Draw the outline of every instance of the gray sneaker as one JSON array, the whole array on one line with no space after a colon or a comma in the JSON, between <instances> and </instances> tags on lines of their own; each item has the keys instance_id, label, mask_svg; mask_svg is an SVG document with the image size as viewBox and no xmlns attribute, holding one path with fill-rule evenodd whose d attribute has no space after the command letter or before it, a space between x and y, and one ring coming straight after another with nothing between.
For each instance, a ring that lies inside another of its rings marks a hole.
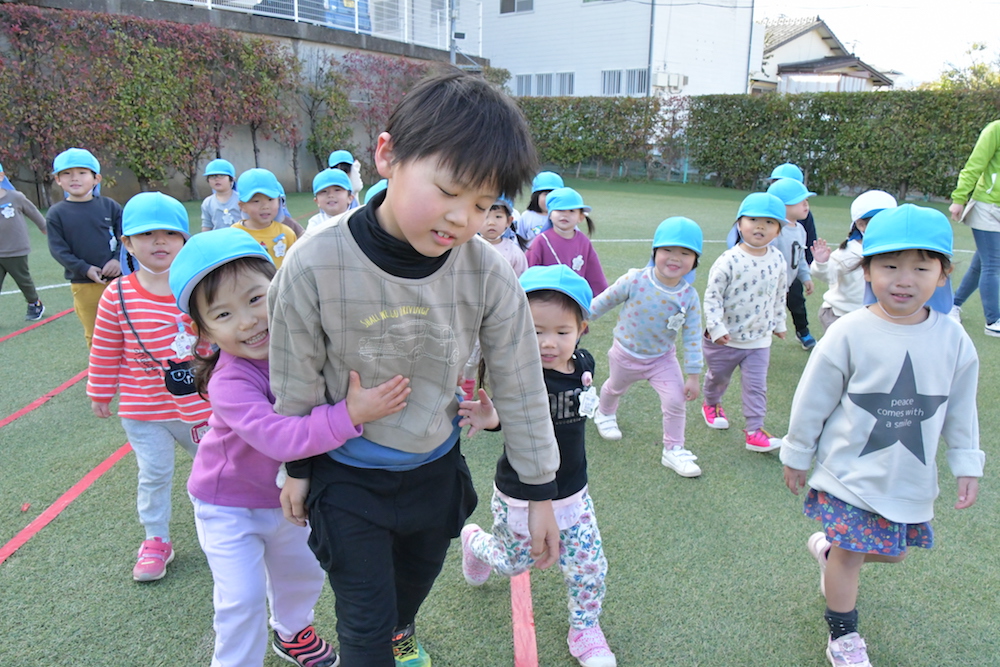
<instances>
[{"instance_id":1,"label":"gray sneaker","mask_svg":"<svg viewBox=\"0 0 1000 667\"><path fill-rule=\"evenodd\" d=\"M25 318L26 321L36 321L41 319L45 311L45 308L41 301L37 301L36 303L27 305L27 310Z\"/></svg>"}]
</instances>

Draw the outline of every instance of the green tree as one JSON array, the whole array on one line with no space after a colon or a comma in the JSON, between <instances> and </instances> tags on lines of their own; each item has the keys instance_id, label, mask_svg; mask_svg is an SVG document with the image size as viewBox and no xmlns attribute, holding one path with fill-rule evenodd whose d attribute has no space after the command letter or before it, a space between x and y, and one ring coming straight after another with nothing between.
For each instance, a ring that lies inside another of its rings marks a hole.
<instances>
[{"instance_id":1,"label":"green tree","mask_svg":"<svg viewBox=\"0 0 1000 667\"><path fill-rule=\"evenodd\" d=\"M963 65L947 64L947 68L941 74L937 81L921 85L920 89L958 91L980 91L1000 88L1000 56L996 55L990 57L987 53L987 44L975 42L971 44L970 48L965 52L969 62Z\"/></svg>"}]
</instances>

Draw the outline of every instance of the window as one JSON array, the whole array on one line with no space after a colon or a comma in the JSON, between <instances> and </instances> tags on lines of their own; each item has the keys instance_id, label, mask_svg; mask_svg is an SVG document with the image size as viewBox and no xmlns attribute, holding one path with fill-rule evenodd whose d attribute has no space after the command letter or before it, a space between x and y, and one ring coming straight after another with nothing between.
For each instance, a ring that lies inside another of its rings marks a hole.
<instances>
[{"instance_id":1,"label":"window","mask_svg":"<svg viewBox=\"0 0 1000 667\"><path fill-rule=\"evenodd\" d=\"M574 73L571 72L567 73L558 73L558 96L572 96L574 92Z\"/></svg>"},{"instance_id":2,"label":"window","mask_svg":"<svg viewBox=\"0 0 1000 667\"><path fill-rule=\"evenodd\" d=\"M525 12L529 12L533 10L533 0L500 0L500 13L504 14Z\"/></svg>"},{"instance_id":3,"label":"window","mask_svg":"<svg viewBox=\"0 0 1000 667\"><path fill-rule=\"evenodd\" d=\"M531 84L532 76L530 75L517 75L516 80L516 96L531 96Z\"/></svg>"},{"instance_id":4,"label":"window","mask_svg":"<svg viewBox=\"0 0 1000 667\"><path fill-rule=\"evenodd\" d=\"M622 74L621 70L604 70L602 73L602 95L611 96L621 94L622 86Z\"/></svg>"},{"instance_id":5,"label":"window","mask_svg":"<svg viewBox=\"0 0 1000 667\"><path fill-rule=\"evenodd\" d=\"M626 95L646 95L648 92L648 69L631 69L626 71Z\"/></svg>"},{"instance_id":6,"label":"window","mask_svg":"<svg viewBox=\"0 0 1000 667\"><path fill-rule=\"evenodd\" d=\"M535 96L551 96L552 92L553 74L538 74L535 78Z\"/></svg>"}]
</instances>

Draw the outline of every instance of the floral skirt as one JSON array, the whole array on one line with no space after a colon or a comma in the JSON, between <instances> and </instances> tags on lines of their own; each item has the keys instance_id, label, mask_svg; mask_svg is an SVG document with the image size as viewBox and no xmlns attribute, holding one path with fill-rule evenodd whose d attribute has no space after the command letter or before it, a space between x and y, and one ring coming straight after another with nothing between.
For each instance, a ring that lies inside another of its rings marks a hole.
<instances>
[{"instance_id":1,"label":"floral skirt","mask_svg":"<svg viewBox=\"0 0 1000 667\"><path fill-rule=\"evenodd\" d=\"M927 548L933 547L933 531L930 523L908 524L893 522L875 513L851 505L823 491L810 489L804 502L804 515L821 521L827 539L832 544L848 551L894 556L904 555L908 546Z\"/></svg>"}]
</instances>

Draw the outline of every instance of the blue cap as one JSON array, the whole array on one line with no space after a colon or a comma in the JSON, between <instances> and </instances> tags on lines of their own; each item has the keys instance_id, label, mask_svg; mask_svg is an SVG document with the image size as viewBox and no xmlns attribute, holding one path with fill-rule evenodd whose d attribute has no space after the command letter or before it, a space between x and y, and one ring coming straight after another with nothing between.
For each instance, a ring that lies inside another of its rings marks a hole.
<instances>
[{"instance_id":1,"label":"blue cap","mask_svg":"<svg viewBox=\"0 0 1000 667\"><path fill-rule=\"evenodd\" d=\"M951 257L953 253L953 232L947 217L936 209L909 204L905 204L893 209L884 209L872 217L866 229L863 240L863 256L867 256L913 249L935 251Z\"/></svg>"},{"instance_id":2,"label":"blue cap","mask_svg":"<svg viewBox=\"0 0 1000 667\"><path fill-rule=\"evenodd\" d=\"M493 206L502 206L506 208L508 212L508 216L512 214L514 210L514 206L513 201L509 198L501 196L494 202Z\"/></svg>"},{"instance_id":3,"label":"blue cap","mask_svg":"<svg viewBox=\"0 0 1000 667\"><path fill-rule=\"evenodd\" d=\"M241 174L237 182L240 202L248 202L255 194L260 193L275 200L284 194L282 188L274 174L267 169L255 168L246 171Z\"/></svg>"},{"instance_id":4,"label":"blue cap","mask_svg":"<svg viewBox=\"0 0 1000 667\"><path fill-rule=\"evenodd\" d=\"M663 220L658 226L654 234L652 246L654 253L657 248L672 246L686 248L695 252L700 256L703 248L703 235L702 231L696 222L686 217L675 216Z\"/></svg>"},{"instance_id":5,"label":"blue cap","mask_svg":"<svg viewBox=\"0 0 1000 667\"><path fill-rule=\"evenodd\" d=\"M369 188L366 193L365 198L365 204L369 203L374 197L387 188L388 180L383 178Z\"/></svg>"},{"instance_id":6,"label":"blue cap","mask_svg":"<svg viewBox=\"0 0 1000 667\"><path fill-rule=\"evenodd\" d=\"M185 239L190 239L189 220L187 212L183 204L171 196L158 192L143 192L132 197L124 206L122 212L122 236L130 236L150 231L163 230L169 230L181 233Z\"/></svg>"},{"instance_id":7,"label":"blue cap","mask_svg":"<svg viewBox=\"0 0 1000 667\"><path fill-rule=\"evenodd\" d=\"M314 178L312 185L314 196L321 191L332 186L338 186L347 191L352 193L352 185L349 177L344 171L337 169L329 168L319 172Z\"/></svg>"},{"instance_id":8,"label":"blue cap","mask_svg":"<svg viewBox=\"0 0 1000 667\"><path fill-rule=\"evenodd\" d=\"M199 233L189 240L177 255L171 265L169 275L169 286L176 300L178 309L190 315L190 299L192 293L201 280L213 270L226 263L242 257L258 257L274 263L268 253L252 236L242 229L232 227Z\"/></svg>"},{"instance_id":9,"label":"blue cap","mask_svg":"<svg viewBox=\"0 0 1000 667\"><path fill-rule=\"evenodd\" d=\"M569 296L581 307L584 319L590 318L590 305L593 298L592 289L586 280L567 266L560 264L554 265L529 267L519 278L520 284L526 293L542 290L551 290L560 292Z\"/></svg>"},{"instance_id":10,"label":"blue cap","mask_svg":"<svg viewBox=\"0 0 1000 667\"><path fill-rule=\"evenodd\" d=\"M234 179L236 178L235 168L229 161L222 159L216 159L211 161L206 165L203 176L207 177L214 175L227 175Z\"/></svg>"},{"instance_id":11,"label":"blue cap","mask_svg":"<svg viewBox=\"0 0 1000 667\"><path fill-rule=\"evenodd\" d=\"M566 187L560 187L549 193L546 198L546 208L550 211L582 209L587 212L592 211L591 207L585 205L582 197L576 190Z\"/></svg>"},{"instance_id":12,"label":"blue cap","mask_svg":"<svg viewBox=\"0 0 1000 667\"><path fill-rule=\"evenodd\" d=\"M532 182L532 193L543 191L553 190L564 187L564 182L561 176L555 172L547 171L543 171L536 175Z\"/></svg>"},{"instance_id":13,"label":"blue cap","mask_svg":"<svg viewBox=\"0 0 1000 667\"><path fill-rule=\"evenodd\" d=\"M343 163L347 163L353 166L355 159L351 152L344 150L336 150L329 155L328 162L328 167L332 168Z\"/></svg>"},{"instance_id":14,"label":"blue cap","mask_svg":"<svg viewBox=\"0 0 1000 667\"><path fill-rule=\"evenodd\" d=\"M796 165L792 163L784 163L774 168L770 176L771 179L779 179L788 178L796 180L800 182L804 182L804 175L801 169Z\"/></svg>"},{"instance_id":15,"label":"blue cap","mask_svg":"<svg viewBox=\"0 0 1000 667\"><path fill-rule=\"evenodd\" d=\"M53 172L57 174L63 171L73 168L85 168L91 170L96 174L100 174L100 164L94 155L89 150L78 148L70 148L56 156L53 162Z\"/></svg>"},{"instance_id":16,"label":"blue cap","mask_svg":"<svg viewBox=\"0 0 1000 667\"><path fill-rule=\"evenodd\" d=\"M782 225L786 224L785 209L785 205L782 200L772 194L766 193L753 193L747 196L740 205L736 219L746 216L751 217L770 218L779 221Z\"/></svg>"},{"instance_id":17,"label":"blue cap","mask_svg":"<svg viewBox=\"0 0 1000 667\"><path fill-rule=\"evenodd\" d=\"M767 192L778 197L786 206L795 205L812 196L816 196L816 192L810 192L802 182L791 178L783 178L774 182L767 190Z\"/></svg>"}]
</instances>

